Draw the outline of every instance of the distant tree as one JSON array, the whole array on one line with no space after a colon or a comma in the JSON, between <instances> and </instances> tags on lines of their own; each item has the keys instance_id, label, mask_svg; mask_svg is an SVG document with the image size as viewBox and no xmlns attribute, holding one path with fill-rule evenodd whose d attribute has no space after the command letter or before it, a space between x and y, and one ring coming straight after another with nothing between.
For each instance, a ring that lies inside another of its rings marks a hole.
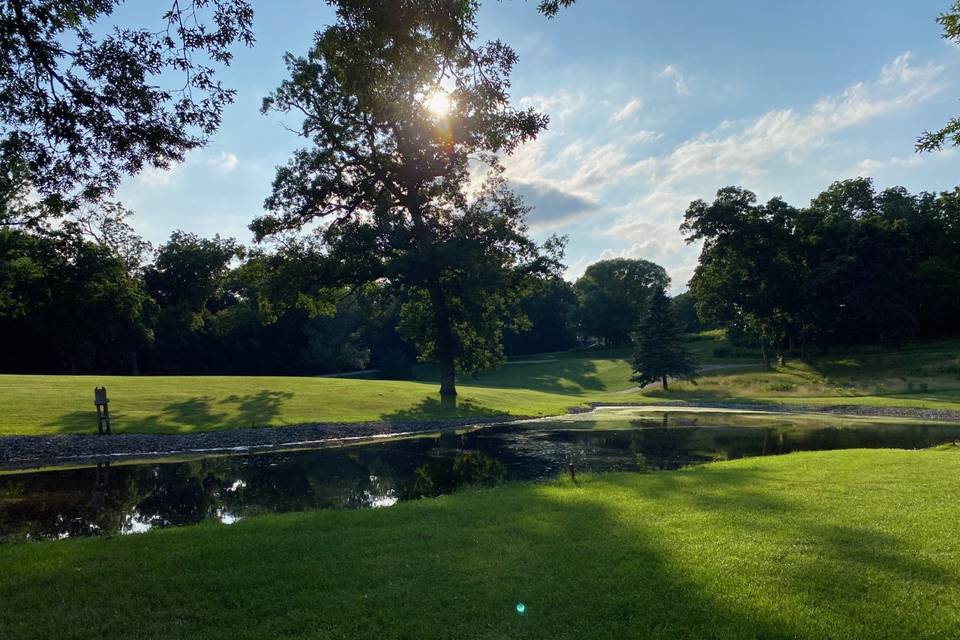
<instances>
[{"instance_id":1,"label":"distant tree","mask_svg":"<svg viewBox=\"0 0 960 640\"><path fill-rule=\"evenodd\" d=\"M186 152L202 145L219 126L223 107L232 101L235 93L218 82L214 67L229 65L233 43L252 44L252 7L244 0L192 0L168 2L159 28L135 28L104 24L122 0L5 0L0 3L0 213L26 180L41 197L44 213L54 215L83 203L97 202L114 191L124 175L137 173L146 166L165 167L182 160Z\"/></svg>"},{"instance_id":2,"label":"distant tree","mask_svg":"<svg viewBox=\"0 0 960 640\"><path fill-rule=\"evenodd\" d=\"M631 333L634 329L653 291L669 286L670 280L664 268L650 261L639 259L618 258L600 261L590 265L574 285L578 300L577 317L581 332L585 335L597 338L610 347L629 343Z\"/></svg>"},{"instance_id":3,"label":"distant tree","mask_svg":"<svg viewBox=\"0 0 960 640\"><path fill-rule=\"evenodd\" d=\"M692 202L681 228L690 241L703 240L703 248L690 285L700 316L723 323L735 336L758 340L768 362L772 351L779 356L798 345L803 356L813 347L869 343L897 344L912 337L954 335L960 328L960 192L911 194L900 186L877 193L870 179L861 177L833 183L801 210L776 199L760 206L751 192L733 186L719 191L713 203Z\"/></svg>"},{"instance_id":4,"label":"distant tree","mask_svg":"<svg viewBox=\"0 0 960 640\"><path fill-rule=\"evenodd\" d=\"M631 380L643 386L660 380L663 390L668 390L668 378L672 377L693 382L696 376L696 368L682 341L682 330L674 315L670 302L663 288L657 287L653 292L634 335L635 349L632 367L634 372Z\"/></svg>"},{"instance_id":5,"label":"distant tree","mask_svg":"<svg viewBox=\"0 0 960 640\"><path fill-rule=\"evenodd\" d=\"M869 178L857 178L834 183L811 201L810 206L800 212L794 233L799 243L803 260L809 267L802 290L804 324L815 327L814 336L821 346L862 342L898 343L918 332L916 297L915 254L904 223L904 216L911 217L918 203L903 189L891 189L877 195Z\"/></svg>"},{"instance_id":6,"label":"distant tree","mask_svg":"<svg viewBox=\"0 0 960 640\"><path fill-rule=\"evenodd\" d=\"M516 330L509 331L506 337L506 345L510 355L540 353L565 350L575 347L577 343L575 316L577 305L577 299L572 284L560 277L553 277L542 281L520 300L520 307L523 314L529 321L529 325Z\"/></svg>"},{"instance_id":7,"label":"distant tree","mask_svg":"<svg viewBox=\"0 0 960 640\"><path fill-rule=\"evenodd\" d=\"M671 298L671 305L674 314L683 332L688 333L696 333L708 328L706 324L701 321L698 315L696 307L696 301L692 292L686 291Z\"/></svg>"},{"instance_id":8,"label":"distant tree","mask_svg":"<svg viewBox=\"0 0 960 640\"><path fill-rule=\"evenodd\" d=\"M104 202L80 211L76 217L76 221L81 231L87 236L99 244L109 249L122 260L131 274L139 273L151 256L153 249L151 243L143 239L127 221L134 213L119 203Z\"/></svg>"},{"instance_id":9,"label":"distant tree","mask_svg":"<svg viewBox=\"0 0 960 640\"><path fill-rule=\"evenodd\" d=\"M144 271L145 287L159 307L156 328L157 351L153 354L154 366L166 372L182 372L189 369L189 362L203 361L204 354L200 348L202 335L212 330L212 320L215 314L230 306L232 301L227 285L231 262L243 255L243 248L232 239L222 239L218 236L208 239L176 230L167 242L159 247L154 263ZM216 364L211 357L208 368L216 371ZM236 318L230 323L235 327L239 326L240 319Z\"/></svg>"},{"instance_id":10,"label":"distant tree","mask_svg":"<svg viewBox=\"0 0 960 640\"><path fill-rule=\"evenodd\" d=\"M945 144L954 145L960 145L960 117L953 117L941 129L934 131L925 131L919 137L915 147L918 152L941 150ZM936 19L943 29L942 37L956 44L960 44L960 0L955 0L949 10L939 15Z\"/></svg>"},{"instance_id":11,"label":"distant tree","mask_svg":"<svg viewBox=\"0 0 960 640\"><path fill-rule=\"evenodd\" d=\"M137 373L137 349L148 345L153 340L148 314L151 302L143 290L138 276L130 271L126 262L107 246L85 239L76 223L69 222L56 229L40 233L0 228L0 335L4 336L0 350L0 371L85 373L98 371Z\"/></svg>"},{"instance_id":12,"label":"distant tree","mask_svg":"<svg viewBox=\"0 0 960 640\"><path fill-rule=\"evenodd\" d=\"M512 49L500 41L477 43L476 2L440 3L429 0L395 3L337 0L337 22L316 35L315 44L304 57L286 56L290 77L263 104L264 111L294 112L303 118L299 133L311 143L279 169L265 207L271 212L250 225L258 240L317 224L324 257L314 276L328 287L386 281L408 300L403 325L423 356L439 362L442 396L456 396L455 370L474 371L501 361L503 327L517 317L518 286L558 271L560 242L553 241L540 248L527 237L524 219L528 209L496 177L499 166L493 154L512 151L519 144L534 137L546 126L548 118L532 110L514 110L509 101L509 74L517 58ZM470 162L481 159L493 168L493 177L476 199L469 196Z\"/></svg>"},{"instance_id":13,"label":"distant tree","mask_svg":"<svg viewBox=\"0 0 960 640\"><path fill-rule=\"evenodd\" d=\"M736 187L728 187L718 191L714 202L693 201L687 209L681 229L688 243L702 240L703 244L697 267L689 285L697 303L698 316L706 320L739 326L745 331L759 335L766 366L770 367L771 347L779 354L798 322L801 300L800 291L804 265L796 260L798 252L790 231L797 211L776 197L765 205L757 205L755 193Z\"/></svg>"}]
</instances>

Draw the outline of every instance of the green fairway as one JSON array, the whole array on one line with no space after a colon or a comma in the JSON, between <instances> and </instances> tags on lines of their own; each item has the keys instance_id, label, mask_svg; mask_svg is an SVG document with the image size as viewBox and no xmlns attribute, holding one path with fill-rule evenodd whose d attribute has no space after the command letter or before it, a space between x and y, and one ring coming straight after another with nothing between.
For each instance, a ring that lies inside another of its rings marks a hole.
<instances>
[{"instance_id":1,"label":"green fairway","mask_svg":"<svg viewBox=\"0 0 960 640\"><path fill-rule=\"evenodd\" d=\"M560 413L587 400L586 393L561 394L528 389L462 385L455 406L442 406L435 383L324 378L245 377L211 376L198 377L52 376L4 375L0 377L0 400L7 408L0 416L0 434L28 433L33 434L91 433L97 430L92 398L94 386L105 385L109 391L114 432L168 433L319 422L410 421L462 417L508 415L547 415Z\"/></svg>"},{"instance_id":2,"label":"green fairway","mask_svg":"<svg viewBox=\"0 0 960 640\"><path fill-rule=\"evenodd\" d=\"M666 394L652 388L644 393L650 397L707 401L750 401L820 405L858 404L862 405L960 409L960 340L910 344L896 349L872 349L850 350L819 356L807 361L793 360L766 372L759 365L750 369L708 373L694 385L676 382Z\"/></svg>"},{"instance_id":3,"label":"green fairway","mask_svg":"<svg viewBox=\"0 0 960 640\"><path fill-rule=\"evenodd\" d=\"M955 515L955 497L960 488L960 453L948 448L936 451L850 450L742 460L673 472L585 477L577 487L565 480L545 485L516 484L362 512L322 512L256 517L229 526L214 524L168 529L131 537L0 545L0 638L345 638L626 638L939 638L954 637L960 625L960 533Z\"/></svg>"},{"instance_id":4,"label":"green fairway","mask_svg":"<svg viewBox=\"0 0 960 640\"><path fill-rule=\"evenodd\" d=\"M960 410L960 341L911 345L897 350L862 350L817 357L808 363L794 360L769 372L747 359L714 357L715 349L732 349L722 336L714 333L689 341L700 362L708 367L741 367L706 371L696 385L674 382L667 393L655 388L631 391L629 349L580 351L529 356L479 376L462 378L456 406L441 405L431 367L420 367L417 381L389 381L347 378L224 376L56 376L0 375L0 434L92 433L96 427L92 395L93 386L107 385L116 432L169 433L324 422L411 421L458 417L555 415L592 402L632 404L649 404L673 400L831 405L843 404L954 409Z\"/></svg>"}]
</instances>

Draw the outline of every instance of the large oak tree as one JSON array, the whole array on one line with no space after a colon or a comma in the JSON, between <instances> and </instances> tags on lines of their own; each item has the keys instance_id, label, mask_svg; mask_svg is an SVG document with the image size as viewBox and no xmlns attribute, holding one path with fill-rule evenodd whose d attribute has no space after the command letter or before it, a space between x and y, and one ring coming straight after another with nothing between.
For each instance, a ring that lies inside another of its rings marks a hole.
<instances>
[{"instance_id":1,"label":"large oak tree","mask_svg":"<svg viewBox=\"0 0 960 640\"><path fill-rule=\"evenodd\" d=\"M540 248L526 236L526 208L499 177L495 154L511 152L517 145L536 136L547 124L546 115L510 106L509 76L518 56L503 41L477 42L475 1L413 0L395 3L338 0L336 23L319 33L305 57L287 56L290 77L264 103L264 109L296 114L302 120L297 132L310 143L279 169L266 205L269 213L251 224L258 240L306 228L316 231L323 256L316 277L331 285L385 281L403 292L408 302L404 323L420 348L421 356L439 362L442 396L456 396L455 370L472 371L496 364L502 357L503 323L516 321L517 290L532 278L557 271L560 244L554 241ZM491 171L479 194L470 194L471 177L487 166Z\"/></svg>"}]
</instances>

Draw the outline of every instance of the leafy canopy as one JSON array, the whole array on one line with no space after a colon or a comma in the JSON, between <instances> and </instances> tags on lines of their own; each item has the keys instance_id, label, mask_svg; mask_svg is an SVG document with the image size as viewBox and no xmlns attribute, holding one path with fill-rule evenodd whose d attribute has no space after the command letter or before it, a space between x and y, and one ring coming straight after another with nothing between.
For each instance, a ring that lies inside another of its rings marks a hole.
<instances>
[{"instance_id":1,"label":"leafy canopy","mask_svg":"<svg viewBox=\"0 0 960 640\"><path fill-rule=\"evenodd\" d=\"M298 133L310 143L279 169L266 208L271 212L250 225L259 241L309 227L319 238L316 277L328 284L352 284L385 281L403 292L407 301L403 324L424 358L437 358L451 376L454 357L462 370L471 371L497 363L502 357L502 326L517 319L516 300L529 279L558 271L562 242L553 239L541 248L526 237L526 208L501 179L496 153L508 153L543 130L549 120L532 109L514 109L509 101L509 75L518 58L511 48L499 40L477 43L476 1L417 0L401 3L372 3L359 0L341 0L336 3L338 22L319 33L305 57L286 56L290 76L263 104L264 111L292 112L303 118ZM478 191L471 193L471 171L488 167L487 179ZM450 107L443 113L430 108L439 94Z\"/></svg>"},{"instance_id":2,"label":"leafy canopy","mask_svg":"<svg viewBox=\"0 0 960 640\"><path fill-rule=\"evenodd\" d=\"M123 0L8 0L0 3L0 213L21 190L25 180L40 194L48 212L55 213L104 198L114 191L124 175L136 173L148 166L164 168L183 159L186 152L200 146L219 127L223 107L232 101L235 93L216 79L215 67L231 63L233 43L253 44L251 6L244 0L172 0L162 18L165 26L159 31L101 24Z\"/></svg>"},{"instance_id":3,"label":"leafy canopy","mask_svg":"<svg viewBox=\"0 0 960 640\"><path fill-rule=\"evenodd\" d=\"M941 129L934 131L925 131L919 137L916 144L916 151L926 151L941 150L946 144L953 145L960 145L960 117L953 117ZM954 0L949 10L939 15L937 21L943 29L942 37L956 44L960 44L960 0Z\"/></svg>"}]
</instances>

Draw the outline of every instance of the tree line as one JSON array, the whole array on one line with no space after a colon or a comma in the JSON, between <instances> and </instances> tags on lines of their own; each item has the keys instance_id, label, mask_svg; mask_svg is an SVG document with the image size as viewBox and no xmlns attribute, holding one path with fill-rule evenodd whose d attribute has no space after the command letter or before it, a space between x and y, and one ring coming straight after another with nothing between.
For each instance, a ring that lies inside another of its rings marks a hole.
<instances>
[{"instance_id":1,"label":"tree line","mask_svg":"<svg viewBox=\"0 0 960 640\"><path fill-rule=\"evenodd\" d=\"M802 357L840 345L872 343L894 345L910 339L955 335L960 331L960 188L949 192L912 194L902 186L876 191L871 180L863 177L833 183L804 207L795 207L778 198L759 204L754 193L735 186L719 190L713 202L698 200L689 204L681 230L688 242L703 242L698 264L689 285L700 319L726 325L734 333L748 336L762 347L766 363L793 353Z\"/></svg>"},{"instance_id":2,"label":"tree line","mask_svg":"<svg viewBox=\"0 0 960 640\"><path fill-rule=\"evenodd\" d=\"M0 349L0 371L7 373L230 374L311 375L376 368L386 377L407 378L415 361L435 358L428 348L429 324L420 293L383 281L352 287L330 287L314 276L325 258L307 243L294 243L272 252L246 247L229 238L205 238L178 230L156 249L137 235L129 224L130 211L108 205L80 217L41 227L0 226L0 334L5 348ZM502 357L563 350L590 343L612 346L628 344L641 308L654 289L670 282L663 268L645 260L614 259L595 263L573 284L556 275L531 281L510 304L510 312L488 318L496 333L484 348Z\"/></svg>"},{"instance_id":3,"label":"tree line","mask_svg":"<svg viewBox=\"0 0 960 640\"><path fill-rule=\"evenodd\" d=\"M603 261L571 287L560 279L563 240L532 241L525 223L527 208L504 181L499 159L547 128L548 115L510 103L510 75L519 58L507 43L478 36L479 2L445 3L415 0L403 4L331 0L337 16L301 55L287 54L288 78L263 101L263 112L296 113L303 144L277 172L262 215L250 225L258 245L251 250L229 240L176 233L151 258L109 199L124 176L178 162L214 134L234 93L217 79L238 45L253 45L252 6L243 0L195 0L171 3L160 29L101 28L120 0L97 2L0 1L0 32L8 62L0 72L0 221L4 271L0 287L0 326L9 345L0 363L7 370L198 372L301 372L358 366L394 352L396 363L413 354L438 363L441 395L456 396L455 376L495 366L535 335L540 350L575 341L626 345L650 299L668 284L663 270L645 261ZM909 194L900 189L875 194L868 180L837 184L802 210L775 199L764 206L743 189L724 189L713 203L693 202L682 231L705 246L689 295L675 301L678 330L713 321L763 346L765 357L858 341L890 342L956 330L954 195ZM929 151L957 141L955 120L920 138L916 148ZM958 39L958 3L939 19L947 39ZM536 9L551 18L573 0L542 0ZM279 247L268 254L261 241Z\"/></svg>"}]
</instances>

